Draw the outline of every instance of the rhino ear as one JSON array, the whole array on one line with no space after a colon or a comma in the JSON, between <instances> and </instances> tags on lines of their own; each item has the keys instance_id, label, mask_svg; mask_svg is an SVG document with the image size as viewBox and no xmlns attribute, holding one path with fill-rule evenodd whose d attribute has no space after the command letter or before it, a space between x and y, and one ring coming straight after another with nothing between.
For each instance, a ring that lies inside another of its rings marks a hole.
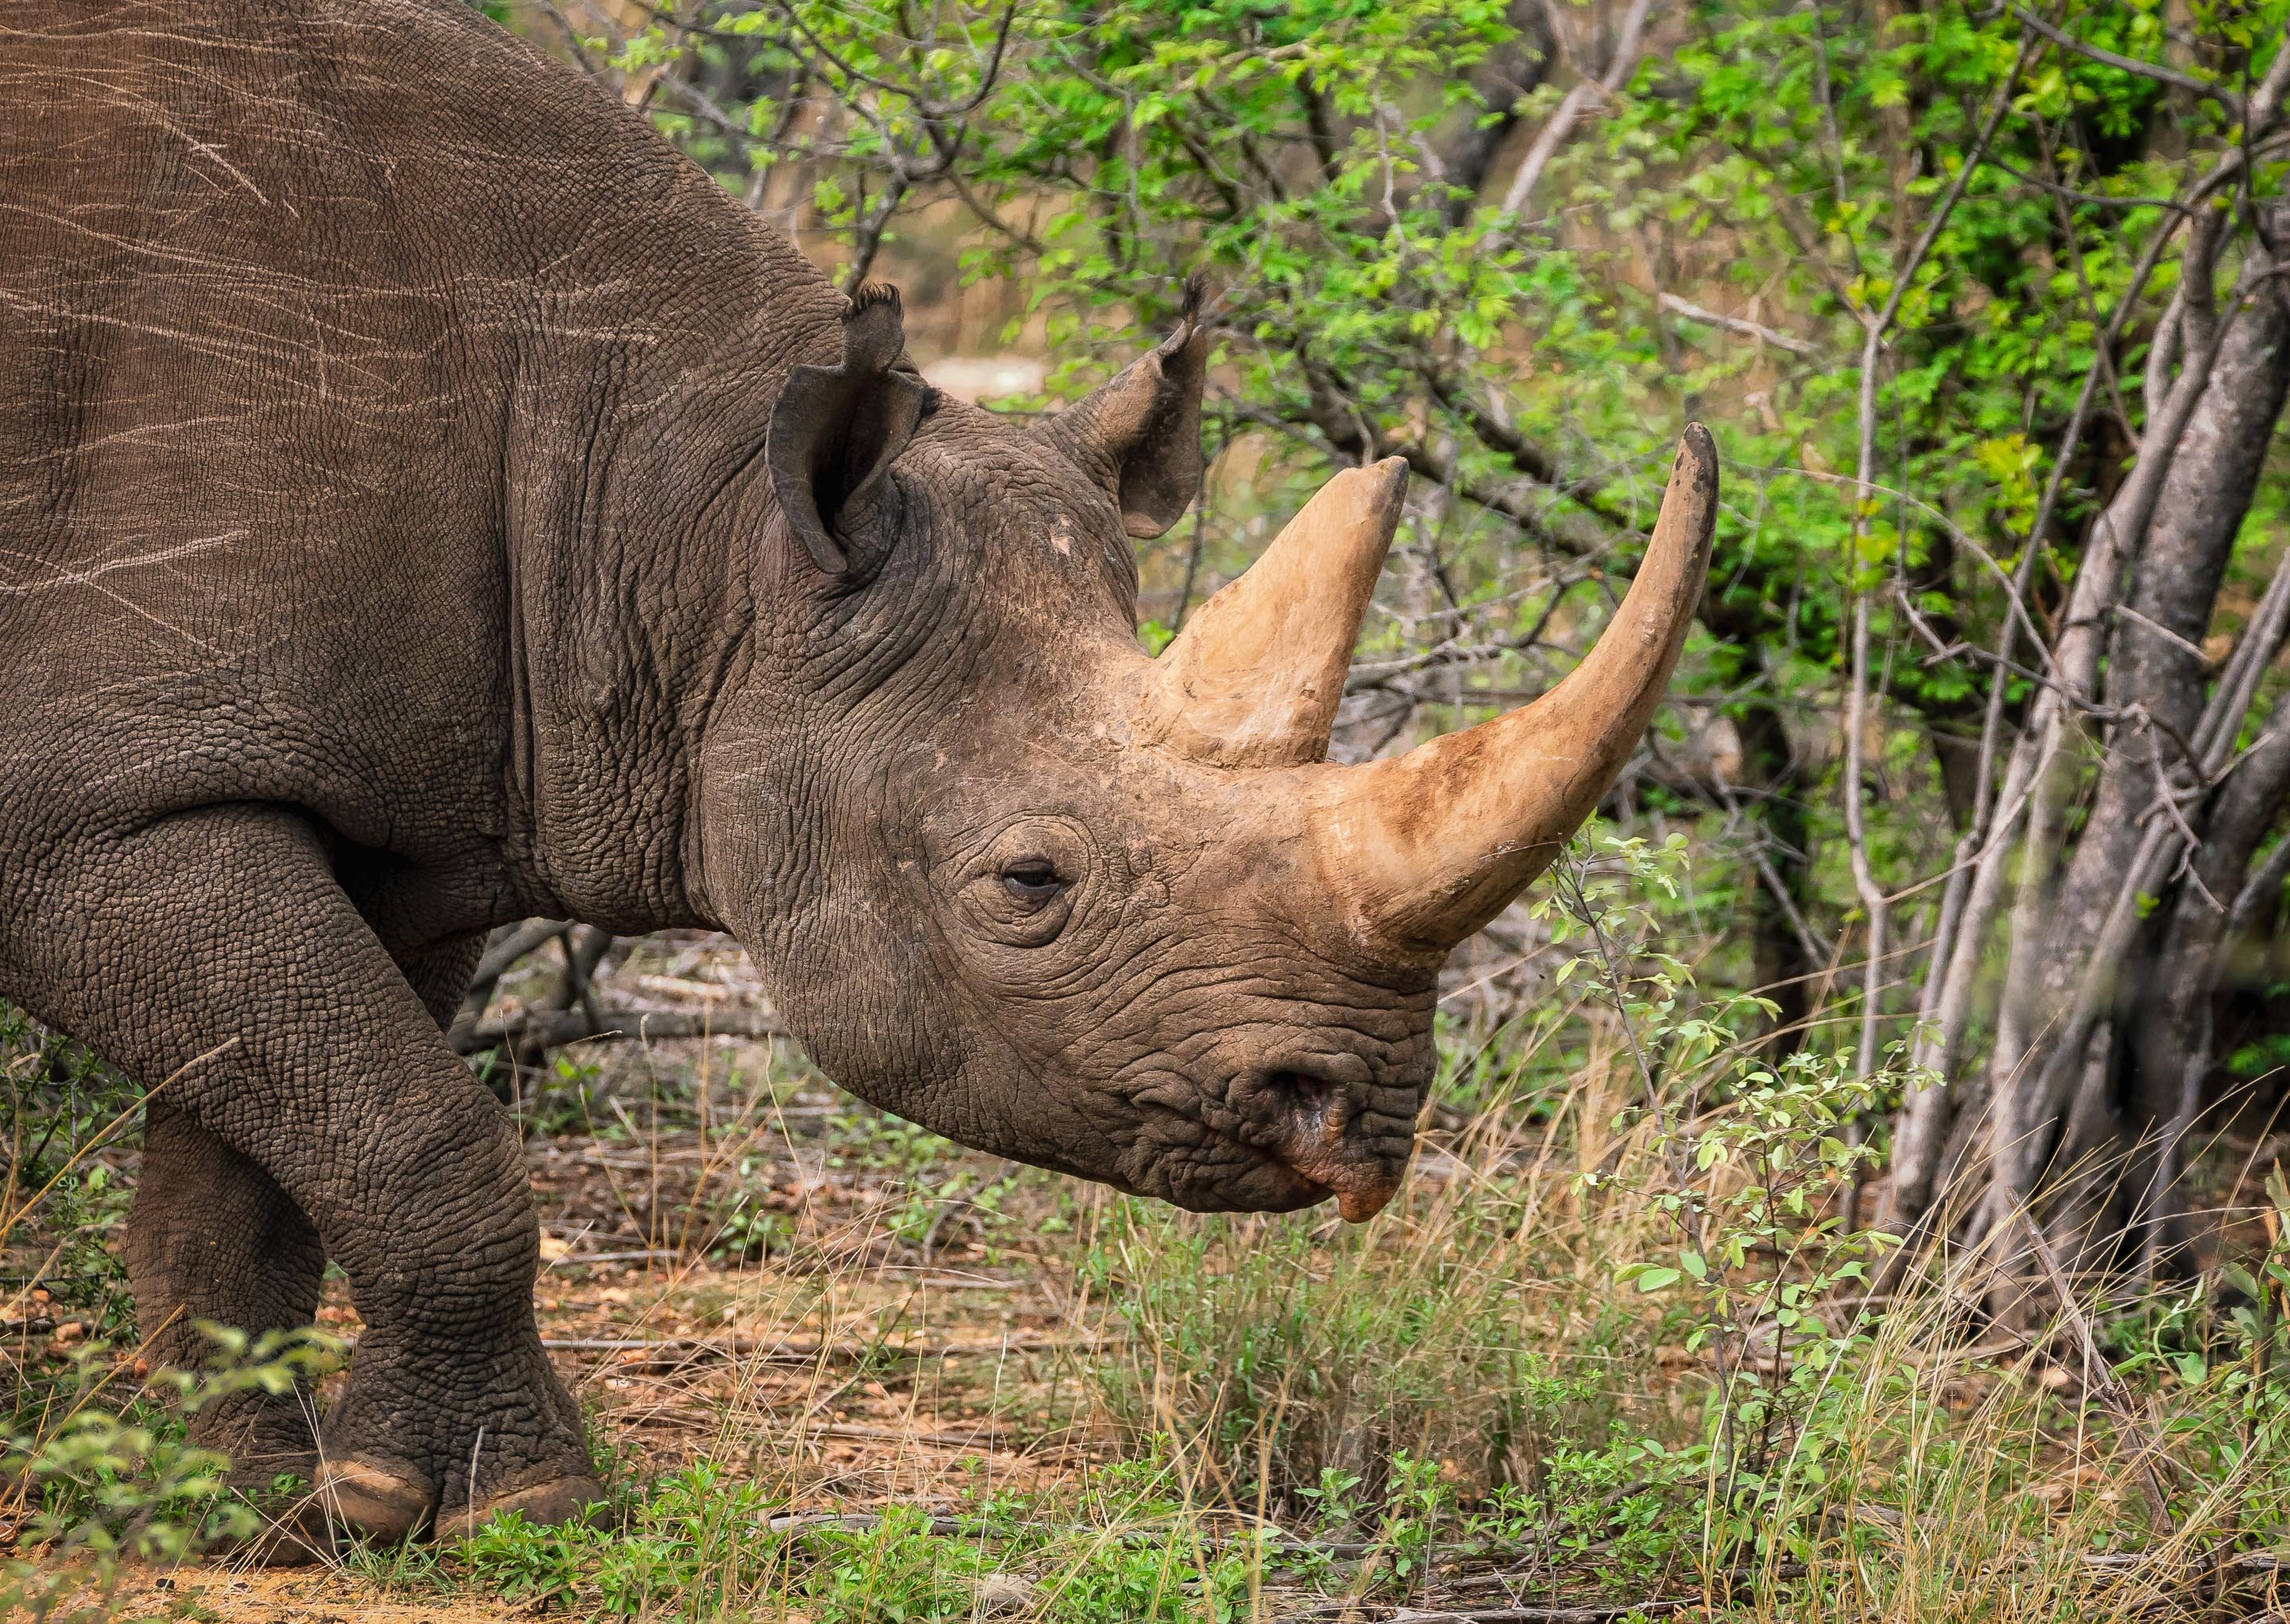
<instances>
[{"instance_id":1,"label":"rhino ear","mask_svg":"<svg viewBox=\"0 0 2290 1624\"><path fill-rule=\"evenodd\" d=\"M1197 493L1203 464L1200 444L1201 404L1208 335L1200 313L1202 289L1197 280L1189 284L1181 324L1164 342L1087 397L1049 420L1045 433L1064 454L1106 488L1118 504L1129 536L1141 540L1162 534L1182 515Z\"/></svg>"},{"instance_id":2,"label":"rhino ear","mask_svg":"<svg viewBox=\"0 0 2290 1624\"><path fill-rule=\"evenodd\" d=\"M842 362L833 368L805 364L793 367L773 411L767 432L766 460L774 495L791 528L821 571L837 576L848 571L849 559L833 532L838 514L877 481L909 440L932 392L904 358L902 319L898 292L886 285L869 284L861 287L845 317Z\"/></svg>"}]
</instances>

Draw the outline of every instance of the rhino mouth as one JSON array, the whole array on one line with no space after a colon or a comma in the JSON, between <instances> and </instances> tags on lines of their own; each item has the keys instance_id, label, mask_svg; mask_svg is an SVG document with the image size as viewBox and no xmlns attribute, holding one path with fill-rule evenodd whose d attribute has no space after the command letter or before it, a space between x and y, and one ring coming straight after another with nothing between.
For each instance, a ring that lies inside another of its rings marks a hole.
<instances>
[{"instance_id":1,"label":"rhino mouth","mask_svg":"<svg viewBox=\"0 0 2290 1624\"><path fill-rule=\"evenodd\" d=\"M1376 1087L1373 1069L1356 1054L1313 1052L1292 1055L1237 1080L1231 1094L1249 1108L1245 1137L1254 1148L1325 1197L1333 1196L1345 1220L1361 1223L1377 1213L1397 1195L1413 1150L1413 1111L1402 1117L1389 1115L1395 1090Z\"/></svg>"},{"instance_id":2,"label":"rhino mouth","mask_svg":"<svg viewBox=\"0 0 2290 1624\"><path fill-rule=\"evenodd\" d=\"M1140 1135L1149 1161L1125 1187L1156 1195L1190 1210L1287 1212L1315 1206L1333 1198L1346 1221L1364 1222L1386 1206L1400 1188L1411 1156L1375 1150L1361 1130L1368 1124L1359 1091L1314 1073L1275 1068L1258 1075L1248 1092L1261 1103L1257 1114L1226 1125L1160 1101L1152 1106L1162 1131Z\"/></svg>"}]
</instances>

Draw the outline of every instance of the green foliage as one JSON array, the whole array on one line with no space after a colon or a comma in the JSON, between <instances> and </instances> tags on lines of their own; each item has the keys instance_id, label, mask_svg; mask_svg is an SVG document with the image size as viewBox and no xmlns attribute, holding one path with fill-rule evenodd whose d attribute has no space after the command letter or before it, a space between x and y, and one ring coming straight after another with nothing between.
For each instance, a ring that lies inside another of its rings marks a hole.
<instances>
[{"instance_id":1,"label":"green foliage","mask_svg":"<svg viewBox=\"0 0 2290 1624\"><path fill-rule=\"evenodd\" d=\"M78 1391L40 1424L0 1439L0 1481L14 1484L22 1511L14 1532L19 1556L0 1567L0 1616L102 1618L126 1564L172 1564L253 1539L264 1525L262 1511L227 1484L228 1459L185 1442L182 1420L210 1404L251 1390L278 1394L340 1367L340 1341L312 1330L270 1333L252 1342L242 1333L202 1324L217 1350L205 1372L156 1372L143 1394L127 1398L108 1392L103 1343L85 1345L72 1363Z\"/></svg>"},{"instance_id":2,"label":"green foliage","mask_svg":"<svg viewBox=\"0 0 2290 1624\"><path fill-rule=\"evenodd\" d=\"M896 1511L867 1532L817 1532L803 1538L804 1554L815 1564L803 1591L825 1624L933 1624L971 1617L975 1583L985 1565L981 1549L973 1541L936 1540L928 1533L929 1517L913 1511Z\"/></svg>"},{"instance_id":3,"label":"green foliage","mask_svg":"<svg viewBox=\"0 0 2290 1624\"><path fill-rule=\"evenodd\" d=\"M1857 1127L1903 1080L1885 1071L1859 1075L1851 1054L1800 1050L1769 1067L1741 1041L1740 999L1704 1013L1691 1004L1688 967L1646 945L1650 899L1674 891L1682 844L1651 852L1643 842L1607 839L1604 872L1580 840L1557 867L1550 897L1536 905L1563 940L1570 925L1585 932L1591 949L1576 959L1628 1030L1645 1092L1615 1128L1646 1127L1648 1157L1633 1168L1587 1174L1586 1183L1616 1190L1664 1218L1676 1246L1653 1249L1615 1269L1615 1284L1685 1300L1684 1348L1712 1354L1718 1380L1702 1460L1709 1474L1709 1532L1723 1548L1760 1551L1786 1538L1805 1484L1824 1482L1829 1454L1859 1411L1854 1394L1875 1335L1861 1314L1835 1305L1842 1288L1869 1285L1866 1264L1898 1239L1847 1225L1846 1197L1878 1158ZM1619 951L1616 932L1641 934Z\"/></svg>"},{"instance_id":4,"label":"green foliage","mask_svg":"<svg viewBox=\"0 0 2290 1624\"><path fill-rule=\"evenodd\" d=\"M730 1476L711 1462L667 1476L623 1508L618 1528L537 1527L513 1512L498 1516L460 1544L454 1555L470 1581L493 1595L538 1606L564 1604L605 1616L714 1617L785 1575L789 1556L786 1540L757 1535L773 1504L761 1488Z\"/></svg>"},{"instance_id":5,"label":"green foliage","mask_svg":"<svg viewBox=\"0 0 2290 1624\"><path fill-rule=\"evenodd\" d=\"M14 1007L0 1002L0 1320L33 1308L37 1290L36 1316L54 1321L77 1317L94 1336L116 1335L132 1316L124 1263L108 1240L124 1216L127 1193L103 1152L118 1153L140 1124L140 1090L81 1045L36 1026ZM18 1395L18 1420L30 1395Z\"/></svg>"},{"instance_id":6,"label":"green foliage","mask_svg":"<svg viewBox=\"0 0 2290 1624\"><path fill-rule=\"evenodd\" d=\"M45 1438L12 1438L0 1470L36 1484L39 1496L26 1532L36 1545L56 1545L107 1558L173 1562L206 1545L248 1537L255 1531L254 1512L223 1492L227 1460L100 1410L83 1412Z\"/></svg>"},{"instance_id":7,"label":"green foliage","mask_svg":"<svg viewBox=\"0 0 2290 1624\"><path fill-rule=\"evenodd\" d=\"M1217 1624L1237 1617L1261 1557L1249 1540L1211 1549L1184 1530L1185 1505L1169 1497L1166 1474L1154 1468L1120 1467L1093 1476L1078 1504L1068 1497L993 1497L949 1520L906 1506L840 1523L772 1516L779 1508L759 1489L705 1461L632 1494L613 1528L536 1528L512 1513L495 1518L450 1553L465 1582L505 1599L606 1617L707 1618L738 1616L773 1601L794 1604L817 1624L928 1624L974 1619L993 1590L1023 1598L1028 1615L1059 1624Z\"/></svg>"}]
</instances>

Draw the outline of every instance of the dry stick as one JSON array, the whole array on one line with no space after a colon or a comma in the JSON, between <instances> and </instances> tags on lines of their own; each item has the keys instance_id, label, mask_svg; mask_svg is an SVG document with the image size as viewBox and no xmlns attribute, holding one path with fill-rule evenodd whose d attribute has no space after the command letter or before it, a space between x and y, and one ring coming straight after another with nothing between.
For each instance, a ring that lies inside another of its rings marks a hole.
<instances>
[{"instance_id":1,"label":"dry stick","mask_svg":"<svg viewBox=\"0 0 2290 1624\"><path fill-rule=\"evenodd\" d=\"M458 1052L468 1053L486 1044L468 1043L469 1036L490 1006L500 980L524 957L573 929L571 920L529 920L519 925L499 930L482 955L448 1034Z\"/></svg>"},{"instance_id":2,"label":"dry stick","mask_svg":"<svg viewBox=\"0 0 2290 1624\"><path fill-rule=\"evenodd\" d=\"M585 1009L557 1011L528 1009L516 1015L455 1028L448 1039L458 1053L470 1054L501 1044L516 1044L531 1051L543 1051L595 1039L631 1038L641 1041L717 1037L753 1039L784 1037L791 1035L775 1013L767 1010L691 1012L601 1009L593 1020Z\"/></svg>"},{"instance_id":3,"label":"dry stick","mask_svg":"<svg viewBox=\"0 0 2290 1624\"><path fill-rule=\"evenodd\" d=\"M1614 51L1604 75L1595 82L1586 76L1570 90L1536 138L1506 191L1501 205L1503 212L1516 217L1524 210L1544 171L1593 98L1603 100L1619 91L1637 64L1643 30L1651 9L1651 0L1633 0L1621 27Z\"/></svg>"},{"instance_id":4,"label":"dry stick","mask_svg":"<svg viewBox=\"0 0 2290 1624\"><path fill-rule=\"evenodd\" d=\"M1864 1081L1875 1069L1879 1020L1878 979L1889 926L1889 900L1878 879L1868 850L1862 783L1868 715L1870 625L1869 595L1858 580L1862 541L1865 539L1874 478L1877 412L1876 379L1883 340L1916 276L1970 182L2010 107L2011 93L2029 55L2030 36L2023 27L2012 64L1998 86L1976 140L1903 264L1895 272L1891 292L1874 316L1864 316L1859 381L1857 483L1852 546L1846 562L1852 623L1851 668L1847 699L1845 819L1854 881L1869 921L1855 1076Z\"/></svg>"},{"instance_id":5,"label":"dry stick","mask_svg":"<svg viewBox=\"0 0 2290 1624\"><path fill-rule=\"evenodd\" d=\"M2290 883L2290 836L2279 841L2262 865L2252 874L2230 906L2228 931L2230 940L2246 936L2256 924L2261 910L2278 902L2285 883Z\"/></svg>"},{"instance_id":6,"label":"dry stick","mask_svg":"<svg viewBox=\"0 0 2290 1624\"><path fill-rule=\"evenodd\" d=\"M1568 1605L1533 1605L1458 1611L1424 1611L1408 1607L1385 1615L1380 1624L1605 1624L1631 1618L1659 1616L1705 1606L1702 1597L1688 1599L1641 1601Z\"/></svg>"},{"instance_id":7,"label":"dry stick","mask_svg":"<svg viewBox=\"0 0 2290 1624\"><path fill-rule=\"evenodd\" d=\"M532 920L511 929L504 937L486 948L472 977L472 993L481 988L487 990L520 960L573 928L572 920Z\"/></svg>"},{"instance_id":8,"label":"dry stick","mask_svg":"<svg viewBox=\"0 0 2290 1624\"><path fill-rule=\"evenodd\" d=\"M1818 358L1822 353L1819 346L1743 317L1720 315L1666 291L1658 295L1657 305L1662 309L1695 323L1730 331L1807 358Z\"/></svg>"},{"instance_id":9,"label":"dry stick","mask_svg":"<svg viewBox=\"0 0 2290 1624\"><path fill-rule=\"evenodd\" d=\"M1933 938L1909 1060L1909 1086L1897 1120L1885 1222L1919 1220L1929 1201L1932 1178L1947 1132L1949 1097L1946 1092L1969 998L1973 955L1961 953L1958 943L1983 937L1999 886L2002 865L1995 860L2024 804L2024 780L2007 779L1998 794L1992 772L2002 736L2008 676L2001 660L1991 677L1976 765L1974 806L1966 831L1956 845ZM2010 588L2015 601L2023 599L2040 549L2030 544ZM2010 618L1999 635L1999 654L2008 660L2017 627Z\"/></svg>"},{"instance_id":10,"label":"dry stick","mask_svg":"<svg viewBox=\"0 0 2290 1624\"><path fill-rule=\"evenodd\" d=\"M2141 1418L2099 1348L2086 1316L2077 1302L2057 1260L2033 1216L2023 1210L2018 1214L2032 1252L2045 1274L2062 1315L2078 1340L2087 1379L2095 1378L2099 1390L2120 1428L2134 1437L2138 1444L2142 1486L2157 1519L2166 1531L2177 1530L2155 1462L2160 1452L2159 1444L2149 1435Z\"/></svg>"},{"instance_id":11,"label":"dry stick","mask_svg":"<svg viewBox=\"0 0 2290 1624\"><path fill-rule=\"evenodd\" d=\"M544 1348L559 1351L620 1355L629 1364L679 1366L710 1360L811 1365L822 1361L861 1361L872 1358L922 1361L1057 1352L1093 1353L1105 1350L1110 1345L1101 1337L1068 1337L1048 1332L1020 1332L991 1341L927 1343L897 1346L818 1337L757 1338L673 1338L654 1340L578 1337L541 1339Z\"/></svg>"},{"instance_id":12,"label":"dry stick","mask_svg":"<svg viewBox=\"0 0 2290 1624\"><path fill-rule=\"evenodd\" d=\"M2183 1060L2174 1107L2158 1149L2147 1188L2136 1210L2143 1218L2144 1233L2140 1248L2139 1281L2150 1287L2161 1275L2169 1213L2165 1210L2178 1183L2180 1148L2198 1114L2202 1088L2212 1067L2215 1019L2207 996L2195 1018L2195 1036Z\"/></svg>"},{"instance_id":13,"label":"dry stick","mask_svg":"<svg viewBox=\"0 0 2290 1624\"><path fill-rule=\"evenodd\" d=\"M1798 940L1806 964L1818 963L1822 953L1800 910L1771 860L1763 841L1754 839L1750 845L1750 856L1760 876L1780 906ZM1713 779L1718 798L1731 819L1739 820L1741 810L1732 785L1720 774Z\"/></svg>"}]
</instances>

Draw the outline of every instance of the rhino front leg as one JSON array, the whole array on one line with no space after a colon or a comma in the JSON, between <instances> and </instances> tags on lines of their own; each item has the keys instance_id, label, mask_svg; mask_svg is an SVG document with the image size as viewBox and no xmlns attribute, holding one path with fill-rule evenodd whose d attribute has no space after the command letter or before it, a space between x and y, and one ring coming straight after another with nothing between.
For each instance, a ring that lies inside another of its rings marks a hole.
<instances>
[{"instance_id":1,"label":"rhino front leg","mask_svg":"<svg viewBox=\"0 0 2290 1624\"><path fill-rule=\"evenodd\" d=\"M34 910L50 928L31 948L31 1002L162 1092L176 1112L263 1173L310 1220L346 1274L364 1327L345 1393L325 1421L319 1442L321 1499L353 1528L386 1540L410 1534L432 1515L453 1523L508 1505L538 1520L566 1516L599 1494L575 1406L542 1352L531 1304L539 1238L516 1131L508 1115L448 1048L436 1022L334 880L316 831L291 809L237 804L177 814L42 863ZM183 1188L161 1199L180 1226L201 1196Z\"/></svg>"}]
</instances>

